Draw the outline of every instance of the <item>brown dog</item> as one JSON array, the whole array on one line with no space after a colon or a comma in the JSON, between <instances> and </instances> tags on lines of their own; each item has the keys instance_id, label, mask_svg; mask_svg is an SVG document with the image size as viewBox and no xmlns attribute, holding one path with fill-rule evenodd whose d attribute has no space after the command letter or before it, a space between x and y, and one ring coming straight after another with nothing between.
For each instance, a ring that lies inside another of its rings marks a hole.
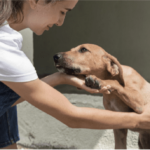
<instances>
[{"instance_id":1,"label":"brown dog","mask_svg":"<svg viewBox=\"0 0 150 150\"><path fill-rule=\"evenodd\" d=\"M144 105L146 105L150 100L150 84L138 73L132 68L128 66L122 65L118 62L116 58L109 54L100 47L96 45L90 44L83 44L71 49L70 51L58 53L54 57L55 64L58 71L74 75L85 75L85 81L86 85L92 88L99 89L103 95L103 102L106 109L114 111L126 112L130 112L134 111L138 113L142 113ZM114 129L115 139L115 148L120 149L126 149L126 143L127 129ZM135 129L134 131L139 132L139 139L138 143L140 148L145 149L150 149L150 130Z\"/></svg>"}]
</instances>

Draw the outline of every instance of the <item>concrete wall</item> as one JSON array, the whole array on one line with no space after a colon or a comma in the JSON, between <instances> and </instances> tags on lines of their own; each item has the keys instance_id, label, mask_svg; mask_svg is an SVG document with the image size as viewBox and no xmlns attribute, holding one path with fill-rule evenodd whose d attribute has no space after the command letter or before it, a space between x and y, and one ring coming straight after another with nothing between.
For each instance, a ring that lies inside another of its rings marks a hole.
<instances>
[{"instance_id":1,"label":"concrete wall","mask_svg":"<svg viewBox=\"0 0 150 150\"><path fill-rule=\"evenodd\" d=\"M25 29L19 32L22 34L23 38L23 42L22 49L25 53L32 63L33 63L33 32L29 29Z\"/></svg>"},{"instance_id":2,"label":"concrete wall","mask_svg":"<svg viewBox=\"0 0 150 150\"><path fill-rule=\"evenodd\" d=\"M74 10L68 13L64 25L61 27L53 27L50 31L46 32L41 36L34 35L34 46L35 50L34 55L34 61L38 74L45 74L52 73L56 71L54 67L52 57L55 53L68 50L71 48L83 43L93 43L101 46L107 51L118 58L119 61L123 64L131 66L137 70L143 77L150 81L150 71L149 67L150 61L150 1L93 1L79 1L79 2Z\"/></svg>"}]
</instances>

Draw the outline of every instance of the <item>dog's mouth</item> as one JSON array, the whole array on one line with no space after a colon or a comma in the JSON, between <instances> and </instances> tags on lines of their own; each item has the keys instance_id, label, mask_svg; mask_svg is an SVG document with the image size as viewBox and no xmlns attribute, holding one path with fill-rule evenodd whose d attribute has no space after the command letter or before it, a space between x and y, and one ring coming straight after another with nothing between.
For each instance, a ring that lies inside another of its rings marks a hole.
<instances>
[{"instance_id":1,"label":"dog's mouth","mask_svg":"<svg viewBox=\"0 0 150 150\"><path fill-rule=\"evenodd\" d=\"M76 75L80 74L81 70L80 68L71 67L67 66L63 66L61 65L55 64L55 66L59 72L65 73L69 75Z\"/></svg>"}]
</instances>

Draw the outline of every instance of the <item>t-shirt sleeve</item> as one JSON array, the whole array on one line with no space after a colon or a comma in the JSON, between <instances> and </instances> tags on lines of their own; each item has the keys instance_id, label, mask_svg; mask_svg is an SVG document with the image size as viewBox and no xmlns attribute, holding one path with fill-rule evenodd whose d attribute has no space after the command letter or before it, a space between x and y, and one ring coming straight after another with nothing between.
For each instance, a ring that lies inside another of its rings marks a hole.
<instances>
[{"instance_id":1,"label":"t-shirt sleeve","mask_svg":"<svg viewBox=\"0 0 150 150\"><path fill-rule=\"evenodd\" d=\"M38 76L34 67L31 62L28 58L24 52L19 49L17 43L10 39L7 39L6 41L5 37L4 39L0 39L0 81L4 81L19 82L25 82L34 80L38 78Z\"/></svg>"}]
</instances>

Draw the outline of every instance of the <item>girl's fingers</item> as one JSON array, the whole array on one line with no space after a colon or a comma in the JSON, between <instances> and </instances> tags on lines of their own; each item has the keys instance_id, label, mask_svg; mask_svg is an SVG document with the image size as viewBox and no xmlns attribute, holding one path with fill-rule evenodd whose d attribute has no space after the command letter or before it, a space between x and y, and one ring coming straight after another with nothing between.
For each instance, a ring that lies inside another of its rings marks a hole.
<instances>
[{"instance_id":1,"label":"girl's fingers","mask_svg":"<svg viewBox=\"0 0 150 150\"><path fill-rule=\"evenodd\" d=\"M100 93L111 94L111 86L109 85L105 86L99 91L102 92Z\"/></svg>"},{"instance_id":2,"label":"girl's fingers","mask_svg":"<svg viewBox=\"0 0 150 150\"><path fill-rule=\"evenodd\" d=\"M108 90L109 89L112 87L109 85L106 86Z\"/></svg>"},{"instance_id":3,"label":"girl's fingers","mask_svg":"<svg viewBox=\"0 0 150 150\"><path fill-rule=\"evenodd\" d=\"M98 93L107 94L111 94L112 90L112 87L109 85L104 86L103 88L99 90L97 89L93 89L85 85L85 80L84 79L80 79L76 77L73 76L71 79L72 79L73 82L74 80L74 86L75 86L80 89L82 89L90 93Z\"/></svg>"},{"instance_id":4,"label":"girl's fingers","mask_svg":"<svg viewBox=\"0 0 150 150\"><path fill-rule=\"evenodd\" d=\"M87 86L83 84L82 86L84 90L85 90L90 93L99 93L99 90L90 88L91 87L87 87Z\"/></svg>"}]
</instances>

